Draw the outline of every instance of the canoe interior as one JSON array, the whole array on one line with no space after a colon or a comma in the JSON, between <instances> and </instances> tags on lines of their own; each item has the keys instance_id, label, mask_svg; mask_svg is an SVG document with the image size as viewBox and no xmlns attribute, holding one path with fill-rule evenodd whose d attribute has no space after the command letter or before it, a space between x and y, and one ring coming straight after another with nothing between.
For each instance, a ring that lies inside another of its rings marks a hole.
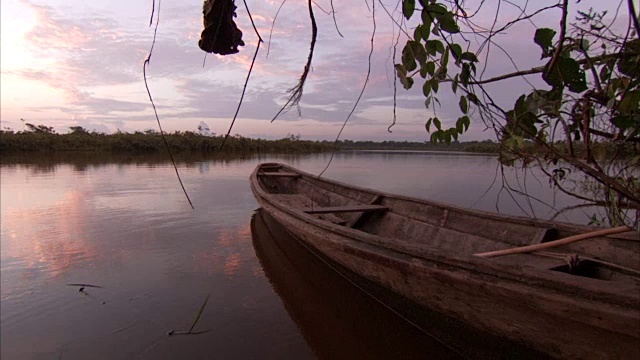
<instances>
[{"instance_id":1,"label":"canoe interior","mask_svg":"<svg viewBox=\"0 0 640 360\"><path fill-rule=\"evenodd\" d=\"M594 230L589 227L546 221L540 221L470 210L428 201L386 194L322 179L281 164L263 164L257 171L257 181L271 201L293 211L299 211L301 216L329 223L333 226L350 228L386 239L391 243L409 244L414 248L458 258L472 257L476 253L504 249L546 242ZM636 272L640 270L640 235L637 231L623 234L580 241L532 254L509 255L486 260L498 264L526 266L611 282L624 282L634 286L640 284L640 280ZM342 208L356 209L360 206L368 211L322 211L323 208ZM581 260L576 268L570 260L576 253ZM601 262L611 263L618 266L609 266Z\"/></svg>"},{"instance_id":2,"label":"canoe interior","mask_svg":"<svg viewBox=\"0 0 640 360\"><path fill-rule=\"evenodd\" d=\"M478 331L458 320L416 305L405 298L349 270L326 256L312 252L289 234L285 228L260 208L251 219L254 249L267 277L284 303L287 310L301 330L319 358L421 359L426 358L446 359L457 358L490 359L508 358L519 359L546 359L545 354L521 344ZM428 324L429 336L425 335L401 318L416 320L422 324ZM384 304L396 313L389 312L379 304Z\"/></svg>"}]
</instances>

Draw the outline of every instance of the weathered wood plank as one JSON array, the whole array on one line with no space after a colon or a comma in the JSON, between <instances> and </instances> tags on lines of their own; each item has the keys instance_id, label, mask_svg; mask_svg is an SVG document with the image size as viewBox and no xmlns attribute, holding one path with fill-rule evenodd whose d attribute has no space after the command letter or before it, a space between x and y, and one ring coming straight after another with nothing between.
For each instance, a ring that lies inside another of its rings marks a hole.
<instances>
[{"instance_id":1,"label":"weathered wood plank","mask_svg":"<svg viewBox=\"0 0 640 360\"><path fill-rule=\"evenodd\" d=\"M311 209L306 209L302 210L306 213L311 214L341 213L350 212L361 212L382 211L386 211L390 209L386 206L378 205L368 205L364 204L362 205L351 205L347 206L327 207L318 207Z\"/></svg>"},{"instance_id":2,"label":"weathered wood plank","mask_svg":"<svg viewBox=\"0 0 640 360\"><path fill-rule=\"evenodd\" d=\"M276 170L282 168L282 165L263 165L259 168L262 170Z\"/></svg>"},{"instance_id":3,"label":"weathered wood plank","mask_svg":"<svg viewBox=\"0 0 640 360\"><path fill-rule=\"evenodd\" d=\"M371 212L362 212L350 221L345 224L345 226L352 228L354 228L362 223L364 219L366 219L370 213ZM372 205L379 205L383 198L383 196L381 195L376 195L369 204Z\"/></svg>"},{"instance_id":4,"label":"weathered wood plank","mask_svg":"<svg viewBox=\"0 0 640 360\"><path fill-rule=\"evenodd\" d=\"M261 173L258 173L258 176L277 177L288 177L297 178L301 177L301 175L297 173L287 172L265 172Z\"/></svg>"},{"instance_id":5,"label":"weathered wood plank","mask_svg":"<svg viewBox=\"0 0 640 360\"><path fill-rule=\"evenodd\" d=\"M263 208L303 243L367 282L378 285L418 305L475 327L484 333L526 347L523 357L539 358L546 355L568 358L640 358L640 329L637 325L640 318L640 284L637 279L640 232L568 242L565 238L595 230L590 227L509 216L465 209L427 200L376 192L322 178L300 171L303 181L251 176L252 189ZM559 252L542 257L540 253L522 253L486 261L471 255L495 250L532 245L557 244L556 239L565 239ZM419 316L415 323L426 328L433 325L433 318ZM278 183L280 192L269 193L261 183ZM330 223L338 218L350 220L343 226ZM393 210L377 213L363 211L386 207ZM377 195L385 196L383 202L370 204ZM278 171L299 172L286 165ZM574 253L580 256L568 266L563 258L576 259ZM546 354L528 354L533 348ZM504 355L512 352L511 346L506 346ZM303 209L319 215L306 216ZM294 193L300 197L287 201Z\"/></svg>"}]
</instances>

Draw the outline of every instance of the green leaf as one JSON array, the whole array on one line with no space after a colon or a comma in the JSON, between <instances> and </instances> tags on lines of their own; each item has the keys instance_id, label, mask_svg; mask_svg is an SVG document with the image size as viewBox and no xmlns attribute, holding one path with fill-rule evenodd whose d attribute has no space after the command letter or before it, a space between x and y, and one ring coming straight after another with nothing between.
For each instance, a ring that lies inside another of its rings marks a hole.
<instances>
[{"instance_id":1,"label":"green leaf","mask_svg":"<svg viewBox=\"0 0 640 360\"><path fill-rule=\"evenodd\" d=\"M429 23L428 25L425 23L424 22L420 28L421 32L421 38L426 41L429 37L431 33L430 28L431 24Z\"/></svg>"},{"instance_id":2,"label":"green leaf","mask_svg":"<svg viewBox=\"0 0 640 360\"><path fill-rule=\"evenodd\" d=\"M414 83L414 82L413 78L409 77L407 77L405 81L404 83L403 81L403 87L407 90L411 89L411 88Z\"/></svg>"},{"instance_id":3,"label":"green leaf","mask_svg":"<svg viewBox=\"0 0 640 360\"><path fill-rule=\"evenodd\" d=\"M445 48L442 42L438 40L430 40L426 41L426 49L428 54L434 56L432 55L436 55L436 53L444 53Z\"/></svg>"},{"instance_id":4,"label":"green leaf","mask_svg":"<svg viewBox=\"0 0 640 360\"><path fill-rule=\"evenodd\" d=\"M579 41L579 43L580 49L585 52L586 52L589 50L590 44L588 39L584 39L584 38Z\"/></svg>"},{"instance_id":5,"label":"green leaf","mask_svg":"<svg viewBox=\"0 0 640 360\"><path fill-rule=\"evenodd\" d=\"M397 64L396 63L395 67L397 75L403 85L404 88L408 90L412 87L414 80L410 77L407 76L407 69L403 66L405 65Z\"/></svg>"},{"instance_id":6,"label":"green leaf","mask_svg":"<svg viewBox=\"0 0 640 360\"><path fill-rule=\"evenodd\" d=\"M606 65L604 65L600 70L599 75L601 83L602 82L606 82L609 78L611 74L608 66Z\"/></svg>"},{"instance_id":7,"label":"green leaf","mask_svg":"<svg viewBox=\"0 0 640 360\"><path fill-rule=\"evenodd\" d=\"M470 126L470 118L466 115L460 118L463 119L464 125L464 130L467 131Z\"/></svg>"},{"instance_id":8,"label":"green leaf","mask_svg":"<svg viewBox=\"0 0 640 360\"><path fill-rule=\"evenodd\" d=\"M638 127L640 125L640 121L634 120L634 117L629 115L623 115L621 116L617 116L611 119L611 121L617 128L622 129L626 129L634 127Z\"/></svg>"},{"instance_id":9,"label":"green leaf","mask_svg":"<svg viewBox=\"0 0 640 360\"><path fill-rule=\"evenodd\" d=\"M417 65L415 59L415 55L413 51L413 49L411 45L411 41L408 41L403 49L401 58L402 62L402 63L407 70L408 71L414 71L417 67Z\"/></svg>"},{"instance_id":10,"label":"green leaf","mask_svg":"<svg viewBox=\"0 0 640 360\"><path fill-rule=\"evenodd\" d=\"M473 62L477 62L479 61L477 57L474 53L470 52L463 52L461 56L463 60L465 60Z\"/></svg>"},{"instance_id":11,"label":"green leaf","mask_svg":"<svg viewBox=\"0 0 640 360\"><path fill-rule=\"evenodd\" d=\"M458 74L456 74L454 78L454 81L452 81L452 91L455 95L456 94L458 87Z\"/></svg>"},{"instance_id":12,"label":"green leaf","mask_svg":"<svg viewBox=\"0 0 640 360\"><path fill-rule=\"evenodd\" d=\"M507 124L506 129L515 135L522 136L526 138L535 138L538 133L538 129L535 125L537 118L535 115L528 111L520 113L518 111L518 103L515 110L511 110L506 113L507 117ZM523 98L524 96L520 97Z\"/></svg>"},{"instance_id":13,"label":"green leaf","mask_svg":"<svg viewBox=\"0 0 640 360\"><path fill-rule=\"evenodd\" d=\"M426 98L425 102L425 106L428 110L432 97L431 96L430 96Z\"/></svg>"},{"instance_id":14,"label":"green leaf","mask_svg":"<svg viewBox=\"0 0 640 360\"><path fill-rule=\"evenodd\" d=\"M432 123L433 118L429 118L425 125L425 127L428 133L429 131L430 133L430 127Z\"/></svg>"},{"instance_id":15,"label":"green leaf","mask_svg":"<svg viewBox=\"0 0 640 360\"><path fill-rule=\"evenodd\" d=\"M552 45L553 38L557 32L555 30L547 28L540 28L536 30L534 37L534 42L542 48L543 52L543 57L548 56Z\"/></svg>"},{"instance_id":16,"label":"green leaf","mask_svg":"<svg viewBox=\"0 0 640 360\"><path fill-rule=\"evenodd\" d=\"M565 57L558 57L554 68L544 74L543 78L549 85L557 87L565 86L569 88L570 91L578 93L585 91L587 87L585 72L581 69L579 64L573 58Z\"/></svg>"},{"instance_id":17,"label":"green leaf","mask_svg":"<svg viewBox=\"0 0 640 360\"><path fill-rule=\"evenodd\" d=\"M447 68L443 66L440 66L436 71L433 78L439 81L444 81L446 78L447 72Z\"/></svg>"},{"instance_id":18,"label":"green leaf","mask_svg":"<svg viewBox=\"0 0 640 360\"><path fill-rule=\"evenodd\" d=\"M447 47L447 51L444 52L441 58L441 67L447 68L445 67L448 65L449 55L449 47Z\"/></svg>"},{"instance_id":19,"label":"green leaf","mask_svg":"<svg viewBox=\"0 0 640 360\"><path fill-rule=\"evenodd\" d=\"M417 25L415 29L414 30L414 39L419 41L422 37L422 25Z\"/></svg>"},{"instance_id":20,"label":"green leaf","mask_svg":"<svg viewBox=\"0 0 640 360\"><path fill-rule=\"evenodd\" d=\"M442 42L437 40L435 42L436 50L438 53L443 54L445 52L445 48Z\"/></svg>"},{"instance_id":21,"label":"green leaf","mask_svg":"<svg viewBox=\"0 0 640 360\"><path fill-rule=\"evenodd\" d=\"M445 15L438 18L439 24L441 29L446 32L452 34L461 32L460 31L460 29L456 21L451 13L449 13Z\"/></svg>"},{"instance_id":22,"label":"green leaf","mask_svg":"<svg viewBox=\"0 0 640 360\"><path fill-rule=\"evenodd\" d=\"M428 74L427 68L424 64L420 69L420 75L422 78L426 78Z\"/></svg>"},{"instance_id":23,"label":"green leaf","mask_svg":"<svg viewBox=\"0 0 640 360\"><path fill-rule=\"evenodd\" d=\"M435 23L435 24L432 29L431 32L433 35L438 36L439 34L440 25L439 23Z\"/></svg>"},{"instance_id":24,"label":"green leaf","mask_svg":"<svg viewBox=\"0 0 640 360\"><path fill-rule=\"evenodd\" d=\"M423 94L426 98L427 97L430 95L431 89L430 81L425 81L423 85Z\"/></svg>"},{"instance_id":25,"label":"green leaf","mask_svg":"<svg viewBox=\"0 0 640 360\"><path fill-rule=\"evenodd\" d=\"M479 100L476 95L472 93L468 93L467 96L468 100L474 104L477 105L479 105Z\"/></svg>"},{"instance_id":26,"label":"green leaf","mask_svg":"<svg viewBox=\"0 0 640 360\"><path fill-rule=\"evenodd\" d=\"M634 57L630 56L625 58L620 59L617 65L618 70L623 74L628 76L633 77L637 76L636 72L638 67L638 63L640 59L640 57L636 56Z\"/></svg>"},{"instance_id":27,"label":"green leaf","mask_svg":"<svg viewBox=\"0 0 640 360\"><path fill-rule=\"evenodd\" d=\"M425 65L427 72L429 75L433 76L435 72L435 63L432 61L428 62Z\"/></svg>"},{"instance_id":28,"label":"green leaf","mask_svg":"<svg viewBox=\"0 0 640 360\"><path fill-rule=\"evenodd\" d=\"M630 113L634 111L637 112L640 106L640 90L636 90L634 91L629 91L620 102L618 108L620 112L626 113Z\"/></svg>"},{"instance_id":29,"label":"green leaf","mask_svg":"<svg viewBox=\"0 0 640 360\"><path fill-rule=\"evenodd\" d=\"M410 45L414 54L416 61L417 59L421 66L422 65L426 62L427 58L427 53L424 47L420 41L409 41Z\"/></svg>"},{"instance_id":30,"label":"green leaf","mask_svg":"<svg viewBox=\"0 0 640 360\"><path fill-rule=\"evenodd\" d=\"M528 107L526 101L526 95L523 94L517 99L514 108L516 117L517 116L521 116L519 115L523 114L528 111Z\"/></svg>"},{"instance_id":31,"label":"green leaf","mask_svg":"<svg viewBox=\"0 0 640 360\"><path fill-rule=\"evenodd\" d=\"M445 131L447 132L444 132L445 138L445 142L446 144L450 144L451 142L451 133L449 131Z\"/></svg>"},{"instance_id":32,"label":"green leaf","mask_svg":"<svg viewBox=\"0 0 640 360\"><path fill-rule=\"evenodd\" d=\"M438 19L443 16L446 16L449 12L446 7L442 4L431 1L431 5L430 3L427 8L430 13L431 16Z\"/></svg>"},{"instance_id":33,"label":"green leaf","mask_svg":"<svg viewBox=\"0 0 640 360\"><path fill-rule=\"evenodd\" d=\"M468 106L467 99L465 96L461 96L460 98L459 105L460 108L463 113L468 113Z\"/></svg>"},{"instance_id":34,"label":"green leaf","mask_svg":"<svg viewBox=\"0 0 640 360\"><path fill-rule=\"evenodd\" d=\"M460 73L460 80L461 84L465 87L469 84L469 82L471 75L470 71L470 67L468 63L463 63L461 72Z\"/></svg>"},{"instance_id":35,"label":"green leaf","mask_svg":"<svg viewBox=\"0 0 640 360\"><path fill-rule=\"evenodd\" d=\"M430 32L432 23L433 23L433 18L427 9L423 9L421 15L422 19L422 23L423 29L422 28L423 33L423 37L425 40L429 37L428 33ZM427 32L426 37L424 36L424 32Z\"/></svg>"},{"instance_id":36,"label":"green leaf","mask_svg":"<svg viewBox=\"0 0 640 360\"><path fill-rule=\"evenodd\" d=\"M455 141L458 141L458 134L459 134L455 128L450 128L449 131L451 135Z\"/></svg>"},{"instance_id":37,"label":"green leaf","mask_svg":"<svg viewBox=\"0 0 640 360\"><path fill-rule=\"evenodd\" d=\"M462 47L458 44L454 44L451 44L450 50L456 61L457 62L459 62L462 57Z\"/></svg>"},{"instance_id":38,"label":"green leaf","mask_svg":"<svg viewBox=\"0 0 640 360\"><path fill-rule=\"evenodd\" d=\"M436 117L433 118L433 123L437 130L441 130L441 124L440 120Z\"/></svg>"},{"instance_id":39,"label":"green leaf","mask_svg":"<svg viewBox=\"0 0 640 360\"><path fill-rule=\"evenodd\" d=\"M410 19L410 18L414 12L415 8L415 0L403 0L403 13L406 19Z\"/></svg>"},{"instance_id":40,"label":"green leaf","mask_svg":"<svg viewBox=\"0 0 640 360\"><path fill-rule=\"evenodd\" d=\"M464 132L464 121L461 116L456 122L456 131L461 134Z\"/></svg>"},{"instance_id":41,"label":"green leaf","mask_svg":"<svg viewBox=\"0 0 640 360\"><path fill-rule=\"evenodd\" d=\"M439 88L439 82L436 78L430 80L432 91L435 93L437 93Z\"/></svg>"},{"instance_id":42,"label":"green leaf","mask_svg":"<svg viewBox=\"0 0 640 360\"><path fill-rule=\"evenodd\" d=\"M617 64L618 70L623 74L633 78L638 77L637 72L638 64L640 57L636 54L640 53L640 39L636 38L627 42L623 47L622 52L628 55L619 60ZM635 56L630 56L630 54L635 54Z\"/></svg>"}]
</instances>

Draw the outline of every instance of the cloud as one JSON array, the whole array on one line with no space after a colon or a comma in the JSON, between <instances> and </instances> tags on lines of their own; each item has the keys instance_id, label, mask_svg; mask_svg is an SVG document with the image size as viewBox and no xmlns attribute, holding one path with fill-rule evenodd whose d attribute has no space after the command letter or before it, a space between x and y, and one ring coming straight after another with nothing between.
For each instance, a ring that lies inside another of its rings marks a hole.
<instances>
[{"instance_id":1,"label":"cloud","mask_svg":"<svg viewBox=\"0 0 640 360\"><path fill-rule=\"evenodd\" d=\"M26 34L24 40L30 47L34 57L42 57L46 65L10 70L10 74L25 80L39 81L66 94L58 106L31 104L29 111L46 110L59 113L59 122L66 123L69 115L111 128L136 128L152 126L155 120L142 81L142 64L151 46L153 29L148 27L149 5L117 0L106 2L74 2L72 7L61 1L38 2L22 0L22 4L33 12L35 24ZM237 55L224 57L208 55L203 68L204 53L196 47L202 28L201 0L163 1L157 39L148 72L150 88L163 122L193 129L202 120L218 124L228 124L236 109L257 43L257 38L242 2L237 1L237 20L246 44ZM277 120L284 126L298 126L317 129L319 137L332 138L352 109L365 80L373 20L364 2L334 1L337 24L344 38L339 36L331 16L314 6L319 33L311 70L301 102L301 117L294 109ZM394 71L391 57L394 35L391 19L376 1L376 34L369 84L348 125L358 132L345 132L365 137L374 133L377 138L407 136L428 138L423 125L430 116L438 116L446 126L452 126L459 115L458 96L451 93L449 83L441 83L439 95L441 106L426 110L421 87L423 80L417 76L415 87L407 92L397 83L396 113L397 124L392 135L386 131L393 120ZM239 116L257 127L252 133L278 132L281 126L267 124L287 99L287 90L296 84L306 61L311 33L306 0L288 0L274 25L268 58L266 43L262 44ZM505 51L521 69L540 65L539 54L532 41L533 25L523 23L496 37ZM255 1L249 3L257 29L266 42L280 1ZM518 78L487 87L498 103L508 106L530 86ZM515 70L511 60L493 44L483 78ZM491 27L494 19L493 1L489 0L483 11L472 19L478 26ZM476 49L484 39L467 35L471 49ZM487 137L478 125L472 131L471 138ZM317 1L324 10L330 10L330 1ZM397 18L401 17L394 5L386 7ZM504 25L511 17L498 18L497 28ZM400 52L406 40L403 34L397 47ZM517 8L508 8L509 14L519 14ZM533 18L543 24L552 20Z\"/></svg>"}]
</instances>

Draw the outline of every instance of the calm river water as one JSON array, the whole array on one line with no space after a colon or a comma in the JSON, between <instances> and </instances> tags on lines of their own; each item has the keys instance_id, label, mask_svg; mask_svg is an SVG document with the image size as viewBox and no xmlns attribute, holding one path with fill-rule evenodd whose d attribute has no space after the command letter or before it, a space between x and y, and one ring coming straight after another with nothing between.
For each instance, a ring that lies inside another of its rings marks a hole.
<instances>
[{"instance_id":1,"label":"calm river water","mask_svg":"<svg viewBox=\"0 0 640 360\"><path fill-rule=\"evenodd\" d=\"M191 210L176 179L174 171L164 156L105 158L85 155L63 158L3 158L1 170L1 355L3 359L103 359L216 358L222 359L387 358L448 358L457 356L447 345L422 333L309 258L281 250L277 244L284 235L282 229L267 230L261 217L253 214L258 206L249 188L248 176L259 162L280 161L316 174L326 166L329 154L308 155L260 155L231 159L184 158L178 161L179 170L196 210ZM529 205L520 197L518 206L502 187L495 156L396 152L338 152L325 176L345 182L400 194L428 198L474 208L517 214L534 210L537 217L550 218L555 212L539 202ZM571 204L570 200L554 194L545 178L531 176L519 182L533 194L558 208ZM191 335L167 335L171 332L188 331L208 295L207 303ZM588 221L586 214L578 212L560 220ZM509 171L504 176L516 187L519 179ZM82 291L75 284L89 284Z\"/></svg>"}]
</instances>

